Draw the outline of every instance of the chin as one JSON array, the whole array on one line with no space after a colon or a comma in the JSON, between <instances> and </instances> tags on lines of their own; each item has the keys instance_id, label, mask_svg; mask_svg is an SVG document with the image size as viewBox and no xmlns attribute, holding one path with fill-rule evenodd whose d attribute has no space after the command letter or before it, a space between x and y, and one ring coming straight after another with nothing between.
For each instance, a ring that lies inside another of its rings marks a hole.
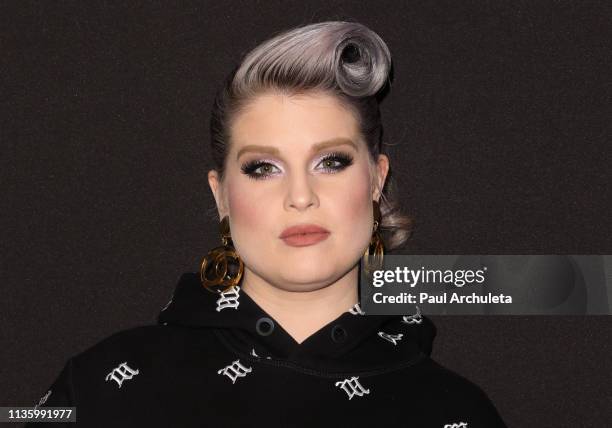
<instances>
[{"instance_id":1,"label":"chin","mask_svg":"<svg viewBox=\"0 0 612 428\"><path fill-rule=\"evenodd\" d=\"M288 269L284 269L280 274L284 282L298 285L301 284L305 285L312 284L322 284L334 282L355 267L355 264L348 263L337 261L331 261L329 257L324 259L320 263L314 264L310 264L306 263L302 265L298 264L292 265L288 265ZM314 286L313 289L321 288L322 287Z\"/></svg>"},{"instance_id":2,"label":"chin","mask_svg":"<svg viewBox=\"0 0 612 428\"><path fill-rule=\"evenodd\" d=\"M334 277L334 271L331 266L325 267L321 265L317 266L310 263L306 263L300 266L299 264L287 266L290 268L281 273L284 282L298 285L301 284L305 285L318 283L322 283Z\"/></svg>"},{"instance_id":3,"label":"chin","mask_svg":"<svg viewBox=\"0 0 612 428\"><path fill-rule=\"evenodd\" d=\"M331 269L335 263L333 259L333 252L323 251L320 252L314 251L307 254L286 254L280 259L284 261L285 270L291 274L301 276L305 274L313 275L313 273Z\"/></svg>"}]
</instances>

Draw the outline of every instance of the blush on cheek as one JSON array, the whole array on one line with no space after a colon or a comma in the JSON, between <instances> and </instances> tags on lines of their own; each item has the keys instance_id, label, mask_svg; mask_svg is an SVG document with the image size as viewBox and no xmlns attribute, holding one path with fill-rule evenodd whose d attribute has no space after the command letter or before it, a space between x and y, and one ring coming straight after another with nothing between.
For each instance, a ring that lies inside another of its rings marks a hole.
<instances>
[{"instance_id":1,"label":"blush on cheek","mask_svg":"<svg viewBox=\"0 0 612 428\"><path fill-rule=\"evenodd\" d=\"M370 182L368 178L370 173L367 164L363 165L358 179L354 180L350 188L350 195L349 199L351 207L353 213L365 213L366 217L372 210L372 198Z\"/></svg>"},{"instance_id":2,"label":"blush on cheek","mask_svg":"<svg viewBox=\"0 0 612 428\"><path fill-rule=\"evenodd\" d=\"M354 226L357 228L366 227L364 228L370 230L373 219L373 201L367 187L365 191L355 195L351 200L351 205L349 208L355 216L356 214L355 221L359 223ZM359 228L354 230L360 230Z\"/></svg>"},{"instance_id":3,"label":"blush on cheek","mask_svg":"<svg viewBox=\"0 0 612 428\"><path fill-rule=\"evenodd\" d=\"M237 233L241 232L245 229L258 227L257 226L258 221L261 221L261 216L258 212L258 204L256 204L250 199L248 194L239 190L235 191L230 191L228 198L229 210L231 214L231 222Z\"/></svg>"},{"instance_id":4,"label":"blush on cheek","mask_svg":"<svg viewBox=\"0 0 612 428\"><path fill-rule=\"evenodd\" d=\"M350 230L351 235L354 239L363 235L366 239L371 235L373 202L371 192L370 184L368 180L368 171L365 167L356 180L352 180L351 186L346 189L345 198L344 202L341 207L342 212L338 214L346 223ZM357 239L356 243L361 239Z\"/></svg>"},{"instance_id":5,"label":"blush on cheek","mask_svg":"<svg viewBox=\"0 0 612 428\"><path fill-rule=\"evenodd\" d=\"M254 192L252 188L243 184L240 184L229 188L228 198L228 202L231 221L231 233L234 244L236 248L246 259L250 259L250 253L255 254L262 251L265 253L270 249L268 247L273 240L275 230L274 228L277 221L278 211L270 210L274 204L264 201L260 193Z\"/></svg>"}]
</instances>

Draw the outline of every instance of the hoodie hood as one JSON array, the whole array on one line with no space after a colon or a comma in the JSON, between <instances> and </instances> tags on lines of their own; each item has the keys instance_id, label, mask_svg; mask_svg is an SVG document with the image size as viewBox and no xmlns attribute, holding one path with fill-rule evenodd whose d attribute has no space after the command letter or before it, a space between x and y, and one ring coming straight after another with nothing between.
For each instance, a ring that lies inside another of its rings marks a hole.
<instances>
[{"instance_id":1,"label":"hoodie hood","mask_svg":"<svg viewBox=\"0 0 612 428\"><path fill-rule=\"evenodd\" d=\"M170 301L161 311L157 320L157 324L212 329L219 339L235 353L298 366L302 368L327 372L358 372L385 371L409 365L429 357L436 330L431 320L421 314L401 316L385 315L366 315L358 304L348 309L336 319L324 326L299 344L283 328L238 286L228 292L216 294L205 289L200 281L199 274L188 272L181 276Z\"/></svg>"}]
</instances>

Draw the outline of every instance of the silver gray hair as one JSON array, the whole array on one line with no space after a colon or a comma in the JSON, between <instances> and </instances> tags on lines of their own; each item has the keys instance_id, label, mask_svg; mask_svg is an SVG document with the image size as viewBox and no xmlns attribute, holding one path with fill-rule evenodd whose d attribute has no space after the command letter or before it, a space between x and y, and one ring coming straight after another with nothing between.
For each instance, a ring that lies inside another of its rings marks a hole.
<instances>
[{"instance_id":1,"label":"silver gray hair","mask_svg":"<svg viewBox=\"0 0 612 428\"><path fill-rule=\"evenodd\" d=\"M229 75L224 84L215 97L210 123L212 158L222 181L224 177L225 163L231 139L232 119L258 95L271 90L292 94L297 94L313 91L323 91L333 95L358 118L361 133L374 163L382 151L382 126L379 105L388 87L392 65L390 51L381 37L365 26L356 22L328 21L303 26L284 31L261 43L245 55L242 60ZM405 243L411 234L413 219L401 213L395 196L395 189L390 170L381 193L380 205L382 220L379 228L386 249L391 250L399 247Z\"/></svg>"}]
</instances>

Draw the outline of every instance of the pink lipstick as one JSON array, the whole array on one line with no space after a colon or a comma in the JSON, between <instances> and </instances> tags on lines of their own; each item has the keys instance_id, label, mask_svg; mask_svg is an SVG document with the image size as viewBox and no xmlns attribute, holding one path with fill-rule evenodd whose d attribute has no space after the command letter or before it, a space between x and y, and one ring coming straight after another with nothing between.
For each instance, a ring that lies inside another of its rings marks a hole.
<instances>
[{"instance_id":1,"label":"pink lipstick","mask_svg":"<svg viewBox=\"0 0 612 428\"><path fill-rule=\"evenodd\" d=\"M284 230L279 237L281 239L288 245L298 247L312 245L324 240L330 235L329 231L319 226L312 224L304 224L290 227Z\"/></svg>"}]
</instances>

